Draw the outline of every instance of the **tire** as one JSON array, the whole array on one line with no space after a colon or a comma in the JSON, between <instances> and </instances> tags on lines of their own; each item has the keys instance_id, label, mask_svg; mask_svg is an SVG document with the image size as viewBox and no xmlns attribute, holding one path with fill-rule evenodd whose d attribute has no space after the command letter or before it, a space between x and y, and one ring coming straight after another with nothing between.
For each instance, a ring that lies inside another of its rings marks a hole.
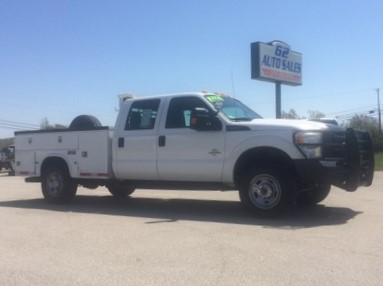
<instances>
[{"instance_id":1,"label":"tire","mask_svg":"<svg viewBox=\"0 0 383 286\"><path fill-rule=\"evenodd\" d=\"M15 176L14 163L15 162L10 162L9 167L8 175L11 176Z\"/></svg>"},{"instance_id":2,"label":"tire","mask_svg":"<svg viewBox=\"0 0 383 286\"><path fill-rule=\"evenodd\" d=\"M108 185L107 186L107 187L109 191L115 198L120 199L126 198L130 196L135 190L136 189L127 185L117 183L113 183Z\"/></svg>"},{"instance_id":3,"label":"tire","mask_svg":"<svg viewBox=\"0 0 383 286\"><path fill-rule=\"evenodd\" d=\"M66 203L72 201L76 194L77 188L77 184L71 179L67 169L63 167L53 166L49 166L43 171L42 180L42 192L45 199L46 200L51 203L57 203L55 204Z\"/></svg>"},{"instance_id":4,"label":"tire","mask_svg":"<svg viewBox=\"0 0 383 286\"><path fill-rule=\"evenodd\" d=\"M294 200L295 183L294 176L286 170L273 167L261 167L252 169L240 178L239 194L242 205L247 209L257 215L264 216L275 216L287 210Z\"/></svg>"},{"instance_id":5,"label":"tire","mask_svg":"<svg viewBox=\"0 0 383 286\"><path fill-rule=\"evenodd\" d=\"M97 128L95 127L100 127L101 125L100 121L95 117L91 115L80 115L75 118L72 121L69 127L69 129L74 130L89 130Z\"/></svg>"},{"instance_id":6,"label":"tire","mask_svg":"<svg viewBox=\"0 0 383 286\"><path fill-rule=\"evenodd\" d=\"M313 188L313 190L303 192L298 195L297 200L298 205L303 206L311 206L317 204L322 201L327 197L330 192L331 188L331 184L319 184Z\"/></svg>"}]
</instances>

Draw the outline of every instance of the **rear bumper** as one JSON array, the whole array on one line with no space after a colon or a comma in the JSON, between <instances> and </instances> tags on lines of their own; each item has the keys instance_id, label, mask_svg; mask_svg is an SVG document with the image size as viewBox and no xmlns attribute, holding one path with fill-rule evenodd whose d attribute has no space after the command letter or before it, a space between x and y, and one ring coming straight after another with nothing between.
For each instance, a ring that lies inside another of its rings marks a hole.
<instances>
[{"instance_id":1,"label":"rear bumper","mask_svg":"<svg viewBox=\"0 0 383 286\"><path fill-rule=\"evenodd\" d=\"M330 157L325 156L321 159L303 159L294 161L296 169L302 183L309 185L315 183L328 183L334 185L347 191L354 191L360 186L368 186L372 184L374 172L374 157L372 143L371 139L368 133L347 129L344 134L344 141L336 143L332 142L324 142L323 148L327 151L323 154L335 154L338 156Z\"/></svg>"}]
</instances>

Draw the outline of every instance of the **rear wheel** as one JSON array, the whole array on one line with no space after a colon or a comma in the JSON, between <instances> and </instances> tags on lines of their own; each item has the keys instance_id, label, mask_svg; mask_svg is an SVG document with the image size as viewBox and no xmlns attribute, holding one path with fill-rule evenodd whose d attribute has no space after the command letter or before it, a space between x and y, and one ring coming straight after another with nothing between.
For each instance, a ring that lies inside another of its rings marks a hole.
<instances>
[{"instance_id":1,"label":"rear wheel","mask_svg":"<svg viewBox=\"0 0 383 286\"><path fill-rule=\"evenodd\" d=\"M269 216L278 214L287 209L293 196L294 186L294 181L287 171L280 169L264 167L262 168L255 168L251 170L241 178L239 189L240 200L243 206L256 214Z\"/></svg>"},{"instance_id":2,"label":"rear wheel","mask_svg":"<svg viewBox=\"0 0 383 286\"><path fill-rule=\"evenodd\" d=\"M127 185L117 183L113 183L108 185L107 186L107 187L110 193L116 198L125 198L131 195L135 190L135 188Z\"/></svg>"},{"instance_id":3,"label":"rear wheel","mask_svg":"<svg viewBox=\"0 0 383 286\"><path fill-rule=\"evenodd\" d=\"M331 188L331 184L317 184L312 190L303 192L298 195L297 200L298 205L304 206L308 206L317 204L322 201L327 197L329 193Z\"/></svg>"},{"instance_id":4,"label":"rear wheel","mask_svg":"<svg viewBox=\"0 0 383 286\"><path fill-rule=\"evenodd\" d=\"M53 166L49 166L43 171L42 180L42 192L46 200L53 203L63 203L70 202L75 196L77 189L77 184L73 182L69 175L68 171L63 167Z\"/></svg>"}]
</instances>

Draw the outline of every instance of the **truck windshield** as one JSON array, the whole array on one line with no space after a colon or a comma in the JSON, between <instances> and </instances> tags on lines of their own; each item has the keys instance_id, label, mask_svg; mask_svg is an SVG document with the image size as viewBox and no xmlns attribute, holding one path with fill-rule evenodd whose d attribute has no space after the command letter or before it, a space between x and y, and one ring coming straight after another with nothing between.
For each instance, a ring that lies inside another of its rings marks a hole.
<instances>
[{"instance_id":1,"label":"truck windshield","mask_svg":"<svg viewBox=\"0 0 383 286\"><path fill-rule=\"evenodd\" d=\"M204 97L214 106L216 110L223 113L229 120L234 121L250 121L257 118L262 118L261 116L239 101L235 99L228 96L213 94L209 94Z\"/></svg>"}]
</instances>

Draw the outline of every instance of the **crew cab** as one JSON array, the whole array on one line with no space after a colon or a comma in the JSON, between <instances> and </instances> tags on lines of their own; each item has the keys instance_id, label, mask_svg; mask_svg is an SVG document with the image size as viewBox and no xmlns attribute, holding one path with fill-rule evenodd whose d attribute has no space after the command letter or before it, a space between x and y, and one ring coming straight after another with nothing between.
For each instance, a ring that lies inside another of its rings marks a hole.
<instances>
[{"instance_id":1,"label":"crew cab","mask_svg":"<svg viewBox=\"0 0 383 286\"><path fill-rule=\"evenodd\" d=\"M127 197L137 188L164 189L238 190L241 202L247 208L258 214L276 214L295 203L315 204L327 197L332 184L347 191L354 191L360 186L370 186L373 180L374 164L371 138L368 133L343 128L334 125L303 120L264 119L237 99L221 94L201 92L148 97L125 96L121 98L119 113L114 128L102 126L95 117L86 115L77 116L67 129L58 129L15 132L16 175L26 176L26 182L41 182L43 195L47 201L55 203L68 202L74 198L78 185L93 189L105 185L113 195L119 198Z\"/></svg>"}]
</instances>

